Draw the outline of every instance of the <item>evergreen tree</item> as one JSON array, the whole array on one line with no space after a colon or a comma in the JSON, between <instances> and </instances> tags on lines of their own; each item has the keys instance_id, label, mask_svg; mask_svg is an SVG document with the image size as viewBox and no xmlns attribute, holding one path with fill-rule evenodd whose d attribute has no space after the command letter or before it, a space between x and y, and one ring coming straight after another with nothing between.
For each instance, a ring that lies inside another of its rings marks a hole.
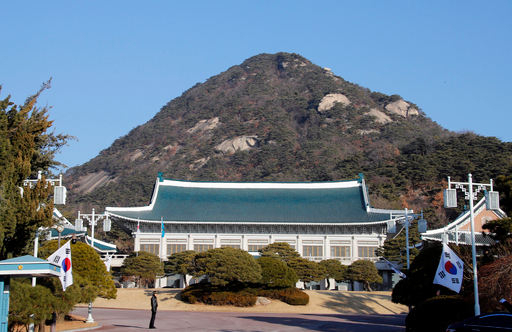
<instances>
[{"instance_id":1,"label":"evergreen tree","mask_svg":"<svg viewBox=\"0 0 512 332\"><path fill-rule=\"evenodd\" d=\"M268 287L295 287L295 285L298 280L298 278L294 270L287 266L287 264L280 260L275 258L269 257L260 257L257 261L261 267L262 271L262 277L261 282Z\"/></svg>"},{"instance_id":2,"label":"evergreen tree","mask_svg":"<svg viewBox=\"0 0 512 332\"><path fill-rule=\"evenodd\" d=\"M279 259L287 263L296 258L300 258L300 254L292 247L288 243L284 242L274 242L259 250L261 257L271 257Z\"/></svg>"},{"instance_id":3,"label":"evergreen tree","mask_svg":"<svg viewBox=\"0 0 512 332\"><path fill-rule=\"evenodd\" d=\"M374 283L382 283L382 277L378 273L378 271L374 263L368 260L357 260L350 265L347 270L347 279L355 281L362 282L365 290L372 291L371 284Z\"/></svg>"},{"instance_id":4,"label":"evergreen tree","mask_svg":"<svg viewBox=\"0 0 512 332\"><path fill-rule=\"evenodd\" d=\"M340 282L346 279L347 266L342 264L339 260L333 259L327 259L329 260L324 260L318 263L325 269L326 273L327 283L327 289L330 289L330 283L329 278L333 278L336 282Z\"/></svg>"},{"instance_id":5,"label":"evergreen tree","mask_svg":"<svg viewBox=\"0 0 512 332\"><path fill-rule=\"evenodd\" d=\"M193 269L194 259L197 253L191 250L175 253L168 257L168 260L164 264L164 272L167 274L180 274L183 278L184 286L187 287L187 283L186 276L188 274L193 274Z\"/></svg>"},{"instance_id":6,"label":"evergreen tree","mask_svg":"<svg viewBox=\"0 0 512 332\"><path fill-rule=\"evenodd\" d=\"M163 265L158 256L148 252L140 251L140 252L132 254L125 259L121 270L123 275L133 276L136 277L137 283L139 287L143 284L147 286L147 285L155 280L157 275L163 275L164 272Z\"/></svg>"},{"instance_id":7,"label":"evergreen tree","mask_svg":"<svg viewBox=\"0 0 512 332\"><path fill-rule=\"evenodd\" d=\"M225 286L232 282L251 283L258 283L261 279L261 267L249 253L243 250L228 247L212 249L197 254L194 261L195 270L194 275L198 277L204 275L208 277L212 285L219 286Z\"/></svg>"},{"instance_id":8,"label":"evergreen tree","mask_svg":"<svg viewBox=\"0 0 512 332\"><path fill-rule=\"evenodd\" d=\"M291 260L286 264L294 270L298 277L302 282L307 283L314 281L318 282L326 277L326 272L323 266L316 262L300 257Z\"/></svg>"},{"instance_id":9,"label":"evergreen tree","mask_svg":"<svg viewBox=\"0 0 512 332\"><path fill-rule=\"evenodd\" d=\"M382 246L377 249L377 255L383 257L392 262L396 262L405 268L406 268L407 264L406 245L406 232L404 226L394 237L387 238ZM418 224L416 220L411 223L409 230L409 245L410 247L422 242L420 235L418 231ZM415 248L409 248L409 261L412 262L419 253L419 249Z\"/></svg>"},{"instance_id":10,"label":"evergreen tree","mask_svg":"<svg viewBox=\"0 0 512 332\"><path fill-rule=\"evenodd\" d=\"M66 142L69 137L64 135L57 135L48 132L53 123L48 118L48 109L36 107L37 99L42 92L49 87L50 82L46 82L36 94L28 98L24 105L19 106L10 101L10 96L0 101L0 221L0 260L29 253L36 230L40 227L48 227L52 225L53 201L49 198L53 188L46 184L45 177L33 188L23 187L23 197L20 190L23 185L23 180L36 175L39 170L48 175L49 169L59 164L54 159L55 154Z\"/></svg>"}]
</instances>

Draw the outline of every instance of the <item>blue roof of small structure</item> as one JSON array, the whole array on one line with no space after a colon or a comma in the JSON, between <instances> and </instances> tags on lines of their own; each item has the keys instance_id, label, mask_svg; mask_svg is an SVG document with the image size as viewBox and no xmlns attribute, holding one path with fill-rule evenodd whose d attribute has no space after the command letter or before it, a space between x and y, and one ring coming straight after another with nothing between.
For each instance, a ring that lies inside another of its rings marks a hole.
<instances>
[{"instance_id":1,"label":"blue roof of small structure","mask_svg":"<svg viewBox=\"0 0 512 332\"><path fill-rule=\"evenodd\" d=\"M77 231L73 228L65 227L62 233L61 232L61 237L69 237L76 233L77 236L81 236L85 234L85 231ZM58 233L57 229L53 228L51 228L49 229L50 233L50 239L57 239L59 234Z\"/></svg>"},{"instance_id":2,"label":"blue roof of small structure","mask_svg":"<svg viewBox=\"0 0 512 332\"><path fill-rule=\"evenodd\" d=\"M24 255L26 256L17 257L0 261L0 275L4 275L14 277L46 276L59 276L60 272L60 266L53 264L46 260L41 259L30 255Z\"/></svg>"},{"instance_id":3,"label":"blue roof of small structure","mask_svg":"<svg viewBox=\"0 0 512 332\"><path fill-rule=\"evenodd\" d=\"M116 252L117 248L115 244L108 243L104 241L99 240L95 238L94 241L94 249L95 249L100 252ZM90 245L92 241L91 237L87 235L85 238L86 243Z\"/></svg>"},{"instance_id":4,"label":"blue roof of small structure","mask_svg":"<svg viewBox=\"0 0 512 332\"><path fill-rule=\"evenodd\" d=\"M244 223L257 222L286 223L370 223L390 220L390 211L380 212L369 208L366 197L366 190L363 180L332 182L294 183L241 183L219 182L193 182L166 180L161 178L157 180L150 206L122 208L106 207L108 214L123 219L160 222L161 218L165 221L188 222L240 222Z\"/></svg>"}]
</instances>

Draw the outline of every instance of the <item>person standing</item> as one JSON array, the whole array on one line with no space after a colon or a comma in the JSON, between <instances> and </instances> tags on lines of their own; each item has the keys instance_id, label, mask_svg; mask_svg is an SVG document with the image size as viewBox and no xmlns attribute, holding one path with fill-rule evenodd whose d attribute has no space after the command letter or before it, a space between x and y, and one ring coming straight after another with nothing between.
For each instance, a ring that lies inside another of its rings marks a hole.
<instances>
[{"instance_id":1,"label":"person standing","mask_svg":"<svg viewBox=\"0 0 512 332\"><path fill-rule=\"evenodd\" d=\"M155 291L153 291L151 299L151 311L152 313L150 322L149 327L151 329L155 329L154 323L156 315L158 305L157 296L157 292Z\"/></svg>"}]
</instances>

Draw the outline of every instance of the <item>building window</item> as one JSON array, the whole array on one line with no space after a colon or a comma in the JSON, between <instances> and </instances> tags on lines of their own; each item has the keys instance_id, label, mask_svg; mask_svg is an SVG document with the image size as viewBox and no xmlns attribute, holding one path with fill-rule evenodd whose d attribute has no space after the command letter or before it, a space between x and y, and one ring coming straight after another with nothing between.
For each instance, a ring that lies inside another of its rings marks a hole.
<instances>
[{"instance_id":1,"label":"building window","mask_svg":"<svg viewBox=\"0 0 512 332\"><path fill-rule=\"evenodd\" d=\"M240 245L236 244L223 244L222 243L221 248L228 247L238 249L240 249Z\"/></svg>"},{"instance_id":2,"label":"building window","mask_svg":"<svg viewBox=\"0 0 512 332\"><path fill-rule=\"evenodd\" d=\"M213 249L213 244L194 244L194 251L199 252L203 252L208 250Z\"/></svg>"},{"instance_id":3,"label":"building window","mask_svg":"<svg viewBox=\"0 0 512 332\"><path fill-rule=\"evenodd\" d=\"M265 244L249 244L248 247L248 251L251 252L256 252L265 247L269 245Z\"/></svg>"},{"instance_id":4,"label":"building window","mask_svg":"<svg viewBox=\"0 0 512 332\"><path fill-rule=\"evenodd\" d=\"M331 246L331 257L350 257L351 255L350 250L350 246Z\"/></svg>"},{"instance_id":5,"label":"building window","mask_svg":"<svg viewBox=\"0 0 512 332\"><path fill-rule=\"evenodd\" d=\"M158 257L160 253L159 250L160 247L159 244L141 244L140 247L140 251L143 251L151 253L157 255Z\"/></svg>"},{"instance_id":6,"label":"building window","mask_svg":"<svg viewBox=\"0 0 512 332\"><path fill-rule=\"evenodd\" d=\"M186 244L174 244L168 243L167 246L167 256L169 256L173 254L181 252L186 251Z\"/></svg>"},{"instance_id":7,"label":"building window","mask_svg":"<svg viewBox=\"0 0 512 332\"><path fill-rule=\"evenodd\" d=\"M377 247L361 246L359 247L358 248L358 257L363 258L372 258L377 257L376 254Z\"/></svg>"},{"instance_id":8,"label":"building window","mask_svg":"<svg viewBox=\"0 0 512 332\"><path fill-rule=\"evenodd\" d=\"M323 246L303 246L303 257L322 257L323 255Z\"/></svg>"}]
</instances>

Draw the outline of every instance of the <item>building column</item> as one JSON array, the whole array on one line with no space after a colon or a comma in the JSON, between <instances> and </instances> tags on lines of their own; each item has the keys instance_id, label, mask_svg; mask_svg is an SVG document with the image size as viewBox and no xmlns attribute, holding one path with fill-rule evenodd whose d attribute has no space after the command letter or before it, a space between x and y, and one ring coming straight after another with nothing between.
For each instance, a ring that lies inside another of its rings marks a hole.
<instances>
[{"instance_id":1,"label":"building column","mask_svg":"<svg viewBox=\"0 0 512 332\"><path fill-rule=\"evenodd\" d=\"M302 249L302 244L300 235L297 235L296 242L296 251L300 254L301 258L303 256Z\"/></svg>"},{"instance_id":2,"label":"building column","mask_svg":"<svg viewBox=\"0 0 512 332\"><path fill-rule=\"evenodd\" d=\"M248 251L247 240L245 235L243 233L241 236L241 249L245 251Z\"/></svg>"},{"instance_id":3,"label":"building column","mask_svg":"<svg viewBox=\"0 0 512 332\"><path fill-rule=\"evenodd\" d=\"M351 256L351 263L358 259L357 241L355 237L356 236L352 236L352 240L351 251L352 251Z\"/></svg>"},{"instance_id":4,"label":"building column","mask_svg":"<svg viewBox=\"0 0 512 332\"><path fill-rule=\"evenodd\" d=\"M187 246L186 244L187 250L194 250L193 245L193 239L191 238L191 234L188 234L187 237Z\"/></svg>"},{"instance_id":5,"label":"building column","mask_svg":"<svg viewBox=\"0 0 512 332\"><path fill-rule=\"evenodd\" d=\"M327 236L324 236L324 255L323 259L329 259L330 257L330 247L329 243L328 238Z\"/></svg>"},{"instance_id":6,"label":"building column","mask_svg":"<svg viewBox=\"0 0 512 332\"><path fill-rule=\"evenodd\" d=\"M160 257L162 260L166 260L167 258L167 246L166 235L163 236L165 237L161 237L160 235Z\"/></svg>"}]
</instances>

